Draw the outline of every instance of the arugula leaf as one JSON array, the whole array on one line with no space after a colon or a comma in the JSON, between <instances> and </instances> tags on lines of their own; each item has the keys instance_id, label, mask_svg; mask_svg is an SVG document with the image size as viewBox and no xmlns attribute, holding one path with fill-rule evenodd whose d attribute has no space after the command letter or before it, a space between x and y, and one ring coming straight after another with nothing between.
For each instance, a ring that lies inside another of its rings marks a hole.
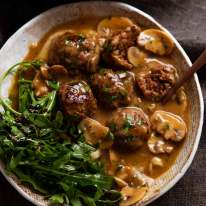
<instances>
[{"instance_id":1,"label":"arugula leaf","mask_svg":"<svg viewBox=\"0 0 206 206\"><path fill-rule=\"evenodd\" d=\"M31 103L30 92L31 94L31 85L27 83L26 84L21 82L20 84L19 82L19 112L21 112L21 113L25 111L29 106Z\"/></svg>"},{"instance_id":2,"label":"arugula leaf","mask_svg":"<svg viewBox=\"0 0 206 206\"><path fill-rule=\"evenodd\" d=\"M64 202L64 194L56 194L50 197L50 201L54 204L63 204Z\"/></svg>"},{"instance_id":3,"label":"arugula leaf","mask_svg":"<svg viewBox=\"0 0 206 206\"><path fill-rule=\"evenodd\" d=\"M97 149L87 144L79 131L77 126L71 121L65 118L62 113L55 108L57 95L58 83L52 82L53 86L51 86L54 90L50 92L42 98L36 98L32 90L31 81L23 79L20 71L19 76L19 107L17 111L12 108L12 104L5 99L0 99L2 105L4 110L0 115L0 158L4 161L8 173L15 173L22 183L29 185L35 190L43 194L50 200L51 204L60 205L83 206L95 206L108 205L115 206L120 200L121 194L117 191L114 192L114 181L113 177L109 176L104 173L104 166L100 163L92 160L90 153ZM3 76L0 80L0 90L1 84L8 74L18 69L24 71L30 68L37 69L41 66L42 62L37 61L21 62L13 66ZM113 138L111 133L107 136Z\"/></svg>"},{"instance_id":4,"label":"arugula leaf","mask_svg":"<svg viewBox=\"0 0 206 206\"><path fill-rule=\"evenodd\" d=\"M23 114L26 119L27 119L36 126L40 128L46 128L51 127L52 123L50 122L48 118L43 115L34 113L30 113L27 111L26 110Z\"/></svg>"}]
</instances>

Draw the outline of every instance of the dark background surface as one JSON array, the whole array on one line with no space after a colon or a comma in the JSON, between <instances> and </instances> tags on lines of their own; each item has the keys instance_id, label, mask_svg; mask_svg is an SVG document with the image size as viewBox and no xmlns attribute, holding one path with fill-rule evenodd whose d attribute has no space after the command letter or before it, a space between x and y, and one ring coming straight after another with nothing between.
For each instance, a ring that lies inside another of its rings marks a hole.
<instances>
[{"instance_id":1,"label":"dark background surface","mask_svg":"<svg viewBox=\"0 0 206 206\"><path fill-rule=\"evenodd\" d=\"M206 46L206 0L134 0L132 1L124 1L148 13L158 20L164 26L171 31L184 48L191 59L194 60ZM150 205L153 206L206 206L206 141L205 137L206 131L206 125L204 125L200 144L197 153L191 166L185 175L177 184L177 185L163 196ZM75 2L75 1L48 0L34 1L29 1L25 2L21 1L15 1L13 2L8 0L6 1L0 1L0 46L2 46L7 39L20 27L29 20L40 13L50 8L64 3ZM5 180L1 174L0 176L0 206L32 206L32 204L27 201L18 194ZM203 92L204 101L206 97L206 73L203 68L198 74Z\"/></svg>"}]
</instances>

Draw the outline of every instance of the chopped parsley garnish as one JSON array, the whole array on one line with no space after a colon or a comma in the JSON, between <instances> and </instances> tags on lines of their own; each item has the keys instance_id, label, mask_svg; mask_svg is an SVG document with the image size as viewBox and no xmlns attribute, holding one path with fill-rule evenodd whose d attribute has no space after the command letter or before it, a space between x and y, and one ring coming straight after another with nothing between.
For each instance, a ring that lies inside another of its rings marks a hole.
<instances>
[{"instance_id":1,"label":"chopped parsley garnish","mask_svg":"<svg viewBox=\"0 0 206 206\"><path fill-rule=\"evenodd\" d=\"M105 93L109 93L111 90L111 88L105 87L103 89L104 94Z\"/></svg>"},{"instance_id":2,"label":"chopped parsley garnish","mask_svg":"<svg viewBox=\"0 0 206 206\"><path fill-rule=\"evenodd\" d=\"M137 125L141 126L144 125L145 121L144 123L144 120L140 119L137 121Z\"/></svg>"},{"instance_id":3,"label":"chopped parsley garnish","mask_svg":"<svg viewBox=\"0 0 206 206\"><path fill-rule=\"evenodd\" d=\"M86 37L81 33L78 34L79 40L78 38L79 43L83 43L81 42L85 41Z\"/></svg>"},{"instance_id":4,"label":"chopped parsley garnish","mask_svg":"<svg viewBox=\"0 0 206 206\"><path fill-rule=\"evenodd\" d=\"M112 121L109 125L109 127L112 133L113 132L116 130L116 124L113 122Z\"/></svg>"},{"instance_id":5,"label":"chopped parsley garnish","mask_svg":"<svg viewBox=\"0 0 206 206\"><path fill-rule=\"evenodd\" d=\"M110 95L106 96L106 97L109 102L113 102L114 100L118 99L118 96L116 95L108 96Z\"/></svg>"},{"instance_id":6,"label":"chopped parsley garnish","mask_svg":"<svg viewBox=\"0 0 206 206\"><path fill-rule=\"evenodd\" d=\"M112 45L108 43L108 45L107 43L104 47L104 51L107 53L111 53L113 50L113 49Z\"/></svg>"},{"instance_id":7,"label":"chopped parsley garnish","mask_svg":"<svg viewBox=\"0 0 206 206\"><path fill-rule=\"evenodd\" d=\"M112 132L109 131L107 135L107 138L111 139L109 140L114 140L115 138Z\"/></svg>"},{"instance_id":8,"label":"chopped parsley garnish","mask_svg":"<svg viewBox=\"0 0 206 206\"><path fill-rule=\"evenodd\" d=\"M124 132L127 133L129 129L133 127L132 120L134 119L129 115L127 115L125 121L124 122L123 129L124 127Z\"/></svg>"},{"instance_id":9,"label":"chopped parsley garnish","mask_svg":"<svg viewBox=\"0 0 206 206\"><path fill-rule=\"evenodd\" d=\"M164 126L165 130L169 130L170 128L170 127L169 123L165 123L165 128Z\"/></svg>"}]
</instances>

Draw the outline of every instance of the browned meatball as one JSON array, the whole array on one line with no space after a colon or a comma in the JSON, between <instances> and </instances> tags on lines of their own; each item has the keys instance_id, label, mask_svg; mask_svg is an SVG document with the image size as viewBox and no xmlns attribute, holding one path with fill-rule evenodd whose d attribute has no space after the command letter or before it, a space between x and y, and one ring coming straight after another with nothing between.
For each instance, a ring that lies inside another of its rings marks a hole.
<instances>
[{"instance_id":1,"label":"browned meatball","mask_svg":"<svg viewBox=\"0 0 206 206\"><path fill-rule=\"evenodd\" d=\"M97 108L96 101L90 88L87 83L83 81L79 81L79 82L70 83L62 84L59 91L59 97L62 108L65 115L68 116L76 118L77 120L83 118L87 116L92 116L96 109Z\"/></svg>"},{"instance_id":2,"label":"browned meatball","mask_svg":"<svg viewBox=\"0 0 206 206\"><path fill-rule=\"evenodd\" d=\"M136 80L137 84L143 95L146 99L158 102L159 101L166 95L168 91L174 84L177 78L177 73L175 68L171 65L161 63L158 61L153 61L148 63L147 68L141 72L136 76Z\"/></svg>"},{"instance_id":3,"label":"browned meatball","mask_svg":"<svg viewBox=\"0 0 206 206\"><path fill-rule=\"evenodd\" d=\"M112 133L114 134L115 139L115 143L119 146L125 147L127 149L136 149L142 145L145 138L146 139L149 135L150 127L150 123L147 115L145 114L141 108L135 107L125 107L117 110L112 116L112 120L108 124Z\"/></svg>"},{"instance_id":4,"label":"browned meatball","mask_svg":"<svg viewBox=\"0 0 206 206\"><path fill-rule=\"evenodd\" d=\"M86 36L74 33L75 32L71 31L58 36L54 39L53 40L50 46L48 54L48 63L51 65L62 65L69 69L73 70L77 69L85 71L91 73L96 71L99 60L100 51L99 46L98 46L96 37Z\"/></svg>"},{"instance_id":5,"label":"browned meatball","mask_svg":"<svg viewBox=\"0 0 206 206\"><path fill-rule=\"evenodd\" d=\"M128 27L124 30L116 32L113 33L108 39L105 43L104 46L103 54L103 58L106 62L108 64L112 66L117 66L117 68L125 69L127 70L131 70L133 67L134 66L130 63L129 62L127 58L127 51L129 47L134 46L137 44L137 38L140 32L140 28L135 25Z\"/></svg>"},{"instance_id":6,"label":"browned meatball","mask_svg":"<svg viewBox=\"0 0 206 206\"><path fill-rule=\"evenodd\" d=\"M119 73L114 73L112 70L108 69L103 69L99 71L101 72L95 74L91 76L91 83L95 93L100 103L101 103L105 106L103 107L112 108L110 109L116 108L120 106L128 105L131 101L131 98L133 90L133 77L129 72Z\"/></svg>"}]
</instances>

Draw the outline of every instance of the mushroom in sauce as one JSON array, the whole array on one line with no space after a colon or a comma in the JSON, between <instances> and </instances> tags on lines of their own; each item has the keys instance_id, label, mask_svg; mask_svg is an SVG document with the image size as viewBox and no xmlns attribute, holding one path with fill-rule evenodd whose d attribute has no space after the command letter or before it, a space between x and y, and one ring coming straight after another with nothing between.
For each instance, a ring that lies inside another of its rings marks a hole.
<instances>
[{"instance_id":1,"label":"mushroom in sauce","mask_svg":"<svg viewBox=\"0 0 206 206\"><path fill-rule=\"evenodd\" d=\"M148 187L146 186L140 187L138 188L126 186L121 190L121 194L123 195L123 199L120 203L119 205L122 206L126 206L135 205L133 204L137 203L143 199L146 194L148 190Z\"/></svg>"},{"instance_id":2,"label":"mushroom in sauce","mask_svg":"<svg viewBox=\"0 0 206 206\"><path fill-rule=\"evenodd\" d=\"M158 157L156 157L156 156L152 158L149 164L149 168L148 169L151 175L153 173L155 168L158 167L164 167L164 164L162 159Z\"/></svg>"},{"instance_id":3,"label":"mushroom in sauce","mask_svg":"<svg viewBox=\"0 0 206 206\"><path fill-rule=\"evenodd\" d=\"M79 128L82 132L85 138L86 142L92 145L94 145L101 142L102 141L106 138L109 132L109 128L101 124L97 121L93 119L89 118L86 118L82 120L79 125Z\"/></svg>"},{"instance_id":4,"label":"mushroom in sauce","mask_svg":"<svg viewBox=\"0 0 206 206\"><path fill-rule=\"evenodd\" d=\"M122 180L127 183L127 185L135 187L139 187L145 185L151 185L153 183L153 179L149 177L139 170L135 168L132 166L118 165L118 169L115 174L115 177Z\"/></svg>"},{"instance_id":5,"label":"mushroom in sauce","mask_svg":"<svg viewBox=\"0 0 206 206\"><path fill-rule=\"evenodd\" d=\"M68 77L68 72L64 66L60 65L54 65L50 67L46 66L42 66L40 69L41 73L44 78L44 79L49 80L56 80L60 82L62 81L60 80Z\"/></svg>"},{"instance_id":6,"label":"mushroom in sauce","mask_svg":"<svg viewBox=\"0 0 206 206\"><path fill-rule=\"evenodd\" d=\"M156 111L150 118L151 124L152 129L161 135L167 140L171 140L172 141L177 142L181 141L185 137L187 130L186 124L185 123L182 119L182 118L172 113L167 112L158 110L160 111Z\"/></svg>"},{"instance_id":7,"label":"mushroom in sauce","mask_svg":"<svg viewBox=\"0 0 206 206\"><path fill-rule=\"evenodd\" d=\"M123 17L109 17L111 18L106 18L99 22L99 23L97 27L97 31L99 35L104 36L109 36L111 33L123 30L130 26L133 26L134 24L129 18Z\"/></svg>"},{"instance_id":8,"label":"mushroom in sauce","mask_svg":"<svg viewBox=\"0 0 206 206\"><path fill-rule=\"evenodd\" d=\"M129 47L127 52L127 56L128 60L133 66L138 67L142 67L142 66L145 62L146 57L147 57L146 53L142 52L141 50L134 46L130 47Z\"/></svg>"},{"instance_id":9,"label":"mushroom in sauce","mask_svg":"<svg viewBox=\"0 0 206 206\"><path fill-rule=\"evenodd\" d=\"M39 97L41 97L47 94L50 90L50 89L44 78L41 73L41 71L38 71L35 76L32 83L32 87L36 96Z\"/></svg>"},{"instance_id":10,"label":"mushroom in sauce","mask_svg":"<svg viewBox=\"0 0 206 206\"><path fill-rule=\"evenodd\" d=\"M174 47L174 43L173 42L166 32L156 29L148 29L141 32L138 38L138 43L139 45L144 47L147 50L159 55L169 55L172 51Z\"/></svg>"},{"instance_id":11,"label":"mushroom in sauce","mask_svg":"<svg viewBox=\"0 0 206 206\"><path fill-rule=\"evenodd\" d=\"M155 154L159 154L164 153L170 154L173 150L174 148L171 144L166 142L163 138L159 137L153 133L152 133L150 137L147 142L148 147L151 152Z\"/></svg>"},{"instance_id":12,"label":"mushroom in sauce","mask_svg":"<svg viewBox=\"0 0 206 206\"><path fill-rule=\"evenodd\" d=\"M59 65L54 65L50 67L46 64L40 67L40 71L37 72L33 80L32 87L36 96L39 97L41 97L47 94L51 89L48 80L54 81L53 80L60 82L64 79L68 77L68 73L66 69L63 66Z\"/></svg>"}]
</instances>

